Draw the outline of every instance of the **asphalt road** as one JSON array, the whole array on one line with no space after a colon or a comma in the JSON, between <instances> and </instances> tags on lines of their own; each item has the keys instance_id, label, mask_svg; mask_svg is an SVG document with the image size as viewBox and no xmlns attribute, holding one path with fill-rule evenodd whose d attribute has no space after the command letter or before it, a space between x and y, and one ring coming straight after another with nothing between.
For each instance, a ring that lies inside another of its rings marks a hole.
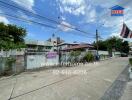
<instances>
[{"instance_id":1,"label":"asphalt road","mask_svg":"<svg viewBox=\"0 0 132 100\"><path fill-rule=\"evenodd\" d=\"M25 72L19 75L15 76L5 79L0 79L0 100L9 100L7 99L14 100L98 100L103 96L105 92L111 85L116 79L123 70L124 70L128 63L128 58L115 58L108 60L99 62L94 64L80 65L76 67L68 67L46 70L34 72Z\"/></svg>"}]
</instances>

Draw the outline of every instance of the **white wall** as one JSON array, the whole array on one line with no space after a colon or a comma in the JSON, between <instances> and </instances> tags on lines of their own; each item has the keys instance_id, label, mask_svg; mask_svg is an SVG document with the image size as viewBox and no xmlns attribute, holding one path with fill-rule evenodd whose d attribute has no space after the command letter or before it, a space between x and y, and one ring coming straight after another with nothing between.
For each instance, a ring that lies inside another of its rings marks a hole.
<instances>
[{"instance_id":1,"label":"white wall","mask_svg":"<svg viewBox=\"0 0 132 100\"><path fill-rule=\"evenodd\" d=\"M98 51L99 55L109 55L108 51Z\"/></svg>"},{"instance_id":2,"label":"white wall","mask_svg":"<svg viewBox=\"0 0 132 100\"><path fill-rule=\"evenodd\" d=\"M21 51L19 50L13 50L5 51L1 50L0 53L0 57L9 57L11 55L24 55L25 53L25 49L21 49Z\"/></svg>"},{"instance_id":3,"label":"white wall","mask_svg":"<svg viewBox=\"0 0 132 100\"><path fill-rule=\"evenodd\" d=\"M47 58L46 55L27 55L27 69L32 69L46 66L50 66L57 65L59 63L59 59L58 54L56 57L52 58Z\"/></svg>"}]
</instances>

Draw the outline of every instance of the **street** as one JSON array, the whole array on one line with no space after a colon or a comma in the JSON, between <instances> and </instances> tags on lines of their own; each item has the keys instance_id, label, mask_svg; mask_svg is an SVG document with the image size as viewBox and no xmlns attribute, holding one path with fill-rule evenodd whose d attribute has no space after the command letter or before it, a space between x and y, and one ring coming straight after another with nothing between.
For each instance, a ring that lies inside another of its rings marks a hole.
<instances>
[{"instance_id":1,"label":"street","mask_svg":"<svg viewBox=\"0 0 132 100\"><path fill-rule=\"evenodd\" d=\"M39 71L33 72L25 72L15 76L9 77L11 78L0 79L0 100L8 100L10 97L10 100L98 100L103 96L105 92L111 85L125 68L128 64L128 58L124 57L122 58L118 57L120 58L114 58L107 60L101 61L93 64L93 63L88 64L84 65L80 65L76 67L64 67ZM60 73L55 73L53 72L57 70L59 72L65 71L67 70L72 72L76 70L86 71L85 72L85 73L72 74Z\"/></svg>"}]
</instances>

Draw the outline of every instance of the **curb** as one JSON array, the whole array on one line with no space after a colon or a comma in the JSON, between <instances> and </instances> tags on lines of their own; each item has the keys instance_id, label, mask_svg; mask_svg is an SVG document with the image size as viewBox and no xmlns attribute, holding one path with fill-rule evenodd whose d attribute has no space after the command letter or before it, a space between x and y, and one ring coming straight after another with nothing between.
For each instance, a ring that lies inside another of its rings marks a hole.
<instances>
[{"instance_id":1,"label":"curb","mask_svg":"<svg viewBox=\"0 0 132 100\"><path fill-rule=\"evenodd\" d=\"M127 83L129 80L129 74L128 70L129 66L127 65L124 69L119 75L109 88L108 88L104 94L99 100L119 100L123 94Z\"/></svg>"}]
</instances>

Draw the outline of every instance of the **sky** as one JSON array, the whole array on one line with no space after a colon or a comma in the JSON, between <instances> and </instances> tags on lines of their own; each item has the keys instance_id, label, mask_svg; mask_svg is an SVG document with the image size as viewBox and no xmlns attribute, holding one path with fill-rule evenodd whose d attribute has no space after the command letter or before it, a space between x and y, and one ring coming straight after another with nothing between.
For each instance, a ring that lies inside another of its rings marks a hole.
<instances>
[{"instance_id":1,"label":"sky","mask_svg":"<svg viewBox=\"0 0 132 100\"><path fill-rule=\"evenodd\" d=\"M132 4L132 0L0 0L1 1L23 8L35 14L38 14L45 17L56 21L60 23L61 24L56 24L45 19L35 18L30 14L19 9L14 8L9 6L10 5L5 5L0 2L0 14L0 22L4 22L6 24L14 24L22 27L26 29L27 31L27 35L25 39L36 40L40 40L44 41L50 38L54 32L55 35L60 37L67 42L75 42L73 41L80 42L86 42L90 43L94 41L95 41L95 33L97 28L101 39L105 39L110 37L112 36L116 36L120 37L120 33L122 28L123 20L132 31L132 10L131 8ZM124 18L122 17L112 17L110 8L114 6L119 5L125 8L124 13ZM2 15L4 14L8 14L13 15L29 20L37 21L37 22L46 24L52 26L57 27L55 28L51 28L29 22L24 22L20 20L13 19L9 17ZM79 29L86 32L87 33L83 33L63 26L62 24L64 24L70 27ZM130 39L126 39L130 41L132 40Z\"/></svg>"}]
</instances>

